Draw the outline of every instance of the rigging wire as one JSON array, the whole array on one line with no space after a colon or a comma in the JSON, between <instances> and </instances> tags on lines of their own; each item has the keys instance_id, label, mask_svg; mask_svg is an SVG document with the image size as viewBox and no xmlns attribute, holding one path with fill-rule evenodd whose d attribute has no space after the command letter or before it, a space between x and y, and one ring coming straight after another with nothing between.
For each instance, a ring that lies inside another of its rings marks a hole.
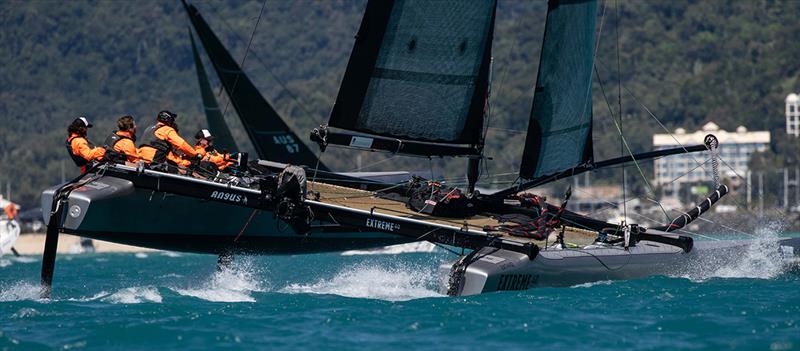
<instances>
[{"instance_id":1,"label":"rigging wire","mask_svg":"<svg viewBox=\"0 0 800 351\"><path fill-rule=\"evenodd\" d=\"M686 146L678 140L675 136L660 120L652 111L637 98L629 88L623 86L627 94L647 112L651 118L653 118L666 133L682 148L686 151ZM701 168L705 171L709 171L706 167L707 159L705 162L701 162L691 153L685 153L698 165L694 169ZM735 174L740 179L744 180L746 179L742 176L719 155L718 156L719 160ZM750 214L755 216L756 214L746 206L744 206L734 197L729 197L738 207L743 209ZM778 209L772 209L782 216L786 215ZM601 61L599 66L603 66ZM671 183L678 179L674 179Z\"/></svg>"},{"instance_id":2,"label":"rigging wire","mask_svg":"<svg viewBox=\"0 0 800 351\"><path fill-rule=\"evenodd\" d=\"M506 83L506 79L510 70L511 62L511 57L513 57L515 52L518 45L519 40L515 37L515 39L513 43L509 52L508 58L498 85L496 94L490 94L488 103L491 104L492 100L500 96ZM484 138L489 129L503 129L501 128L493 128L489 127L491 120L491 113L487 117L486 124L484 132ZM511 28L517 28L523 16L518 16L514 22ZM527 133L527 131L521 133Z\"/></svg>"},{"instance_id":3,"label":"rigging wire","mask_svg":"<svg viewBox=\"0 0 800 351\"><path fill-rule=\"evenodd\" d=\"M314 115L308 108L304 102L296 95L280 77L272 71L264 60L253 50L252 55L262 67L270 76L287 94L307 115L312 116ZM224 17L216 16L216 19L224 24L230 32L234 34L234 39L242 43L246 42ZM218 8L214 7L214 12L220 12Z\"/></svg>"},{"instance_id":4,"label":"rigging wire","mask_svg":"<svg viewBox=\"0 0 800 351\"><path fill-rule=\"evenodd\" d=\"M363 166L355 168L348 172L357 172L370 167L389 161L393 159L398 154L393 154L389 157Z\"/></svg>"},{"instance_id":5,"label":"rigging wire","mask_svg":"<svg viewBox=\"0 0 800 351\"><path fill-rule=\"evenodd\" d=\"M620 50L619 29L621 21L619 15L619 7L618 0L615 0L615 26L616 48L617 70L618 96L618 111L620 136L624 133L621 86L621 65ZM627 201L625 201L627 194L627 183L625 162L622 166L623 205L623 227L625 224L625 218L627 218ZM623 156L625 151L622 138L620 138L620 155Z\"/></svg>"},{"instance_id":6,"label":"rigging wire","mask_svg":"<svg viewBox=\"0 0 800 351\"><path fill-rule=\"evenodd\" d=\"M696 156L688 152L685 145L678 140L677 138L660 120L648 107L637 98L629 88L623 85L622 87L625 91L639 106L645 110L652 119L656 121L659 126L682 148L686 151L686 153L697 165L688 173L690 173L698 168L702 168L706 173L708 170L705 165L709 162L708 158L705 162L700 162ZM735 197L729 197L738 207L743 209L748 213L755 216L755 214L747 206L743 206ZM719 159L741 179L745 179L740 175L728 164L725 161L721 156L718 156ZM686 173L669 182L669 184L688 174ZM598 66L605 67L602 61L598 60ZM777 212L781 215L780 211Z\"/></svg>"},{"instance_id":7,"label":"rigging wire","mask_svg":"<svg viewBox=\"0 0 800 351\"><path fill-rule=\"evenodd\" d=\"M589 192L579 189L575 190L581 193L587 194L590 198L604 202L612 207L604 209L598 211L590 212L589 215L602 211L615 208L619 205L599 197ZM705 238L712 240L721 240L721 239L712 237L697 233L692 232L682 228L678 231L680 231L687 234ZM654 223L660 223L655 219L650 217L636 212L632 212L631 214L645 219L650 221ZM746 235L753 235L736 229L721 225L726 228ZM645 197L641 197L644 199L658 204L658 201ZM710 223L717 224L713 221L704 218L702 220ZM670 208L670 210L674 211L683 212L682 210ZM633 198L627 201L635 200Z\"/></svg>"},{"instance_id":8,"label":"rigging wire","mask_svg":"<svg viewBox=\"0 0 800 351\"><path fill-rule=\"evenodd\" d=\"M651 194L655 197L655 192L644 173L629 146L621 130L619 125L614 117L614 113L607 96L597 66L595 66L594 70L597 77L601 92L608 108L609 108L610 118L614 123L620 136L621 143L622 143L629 153L633 162L638 170L646 186ZM666 220L670 221L670 218L666 211L663 207L659 202L658 204L662 211L665 216Z\"/></svg>"},{"instance_id":9,"label":"rigging wire","mask_svg":"<svg viewBox=\"0 0 800 351\"><path fill-rule=\"evenodd\" d=\"M231 94L234 93L240 77L244 74L244 66L249 52L255 35L266 5L267 1L268 0L264 0L261 7L258 17L254 26L249 40L247 44L245 52L240 64L240 74L237 74L231 89ZM223 118L224 118L230 105L231 100L227 99L225 107L223 111ZM220 87L220 91L218 95L221 95L223 87Z\"/></svg>"}]
</instances>

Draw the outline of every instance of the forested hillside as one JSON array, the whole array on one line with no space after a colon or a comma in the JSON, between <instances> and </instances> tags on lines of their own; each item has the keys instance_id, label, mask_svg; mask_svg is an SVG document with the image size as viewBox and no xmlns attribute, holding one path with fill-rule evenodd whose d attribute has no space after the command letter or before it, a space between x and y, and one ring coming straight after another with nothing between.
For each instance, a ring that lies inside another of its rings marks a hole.
<instances>
[{"instance_id":1,"label":"forested hillside","mask_svg":"<svg viewBox=\"0 0 800 351\"><path fill-rule=\"evenodd\" d=\"M177 111L182 133L188 137L203 124L202 107L190 49L188 21L179 1L170 1L0 1L0 109L0 185L11 181L14 199L26 206L36 206L40 190L61 180L61 163L65 164L67 178L77 174L64 149L65 127L76 116L85 115L96 122L89 138L101 142L120 115L133 114L141 126L149 124L160 109ZM620 141L609 111L617 118L619 82L622 87L623 130L630 146L637 151L649 151L652 132L664 132L642 106L653 112L670 130L678 126L692 129L711 119L729 131L737 126L783 132L783 98L790 92L800 90L800 20L800 1L619 1L601 2L598 23L600 36L594 94L595 132L595 158L602 159L620 154ZM269 1L254 36L244 68L262 92L304 140L311 128L325 122L336 95L365 3L361 1ZM487 167L490 174L516 173L529 115L544 24L546 1L499 0L494 46L494 77L486 155L493 158ZM194 1L237 60L241 61L261 7L261 1ZM377 170L432 167L452 178L462 175L464 160L426 160L397 157L368 169ZM357 167L353 151L331 150L322 159L336 170L351 170ZM236 137L245 138L231 106L225 115ZM360 163L366 165L385 159L387 155L363 154ZM224 93L219 97L222 108L227 108Z\"/></svg>"}]
</instances>

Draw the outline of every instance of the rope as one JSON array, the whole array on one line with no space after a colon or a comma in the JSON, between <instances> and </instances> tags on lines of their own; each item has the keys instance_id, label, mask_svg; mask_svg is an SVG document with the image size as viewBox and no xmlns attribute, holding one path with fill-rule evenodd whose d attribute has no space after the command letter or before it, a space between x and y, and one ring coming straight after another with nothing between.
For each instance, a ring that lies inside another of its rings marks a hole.
<instances>
[{"instance_id":1,"label":"rope","mask_svg":"<svg viewBox=\"0 0 800 351\"><path fill-rule=\"evenodd\" d=\"M393 159L398 154L392 154L392 155L385 159L360 167L358 167L348 172L357 172L362 170L388 161Z\"/></svg>"},{"instance_id":2,"label":"rope","mask_svg":"<svg viewBox=\"0 0 800 351\"><path fill-rule=\"evenodd\" d=\"M256 31L262 17L264 9L266 5L267 0L263 0L262 6L260 10L259 15L255 24L249 40L243 57L240 64L240 69L242 72L242 74L237 74L236 78L231 89L230 95L233 95L238 84L239 79L243 73L244 65L251 47ZM224 118L230 105L230 99L227 99L225 107L223 111L223 118ZM217 96L221 96L223 87L220 87L220 90Z\"/></svg>"},{"instance_id":3,"label":"rope","mask_svg":"<svg viewBox=\"0 0 800 351\"><path fill-rule=\"evenodd\" d=\"M306 105L293 91L288 88L287 84L276 75L269 67L266 63L256 52L252 52L252 56L256 59L267 72L289 96L307 115L312 116L313 114L306 106ZM222 22L233 35L236 40L242 43L246 41L238 34L224 17L218 16L215 18ZM219 9L215 6L214 11L220 13Z\"/></svg>"},{"instance_id":4,"label":"rope","mask_svg":"<svg viewBox=\"0 0 800 351\"><path fill-rule=\"evenodd\" d=\"M249 225L256 214L256 213L260 211L257 209L253 209L248 219L237 235L234 239L234 243L238 242L239 238L242 236L246 229Z\"/></svg>"},{"instance_id":5,"label":"rope","mask_svg":"<svg viewBox=\"0 0 800 351\"><path fill-rule=\"evenodd\" d=\"M618 106L619 128L620 135L623 135L623 118L621 85L621 66L619 32L620 22L618 1L615 0L615 18L616 24L615 28L616 44L618 92ZM625 218L627 218L627 203L625 200L627 196L627 183L625 162L622 166L623 201L623 218L622 225L625 226ZM620 139L620 152L621 156L624 156L623 138Z\"/></svg>"},{"instance_id":6,"label":"rope","mask_svg":"<svg viewBox=\"0 0 800 351\"><path fill-rule=\"evenodd\" d=\"M595 66L594 69L604 99L609 109L610 117L620 135L621 143L627 150L630 155L632 160L644 182L650 194L655 196L655 192L648 180L630 148L623 134L620 126L614 117L614 113L608 100L597 66ZM660 203L658 204L665 216L666 220L670 220L669 216L666 211Z\"/></svg>"}]
</instances>

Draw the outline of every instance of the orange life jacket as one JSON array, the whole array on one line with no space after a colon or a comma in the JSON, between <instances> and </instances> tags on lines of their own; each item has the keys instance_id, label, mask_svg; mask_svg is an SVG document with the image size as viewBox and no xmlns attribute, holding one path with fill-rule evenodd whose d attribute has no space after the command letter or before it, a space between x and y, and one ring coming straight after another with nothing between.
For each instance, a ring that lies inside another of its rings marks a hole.
<instances>
[{"instance_id":1,"label":"orange life jacket","mask_svg":"<svg viewBox=\"0 0 800 351\"><path fill-rule=\"evenodd\" d=\"M9 203L4 209L5 213L9 220L12 220L16 218L17 214L17 210L16 206L12 203Z\"/></svg>"}]
</instances>

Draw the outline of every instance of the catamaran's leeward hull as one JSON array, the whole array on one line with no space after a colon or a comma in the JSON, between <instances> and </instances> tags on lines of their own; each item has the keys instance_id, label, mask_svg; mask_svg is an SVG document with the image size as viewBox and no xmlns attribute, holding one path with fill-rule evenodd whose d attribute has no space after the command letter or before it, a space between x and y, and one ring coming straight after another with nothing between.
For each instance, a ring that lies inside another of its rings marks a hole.
<instances>
[{"instance_id":1,"label":"catamaran's leeward hull","mask_svg":"<svg viewBox=\"0 0 800 351\"><path fill-rule=\"evenodd\" d=\"M562 250L543 250L531 261L527 255L510 251L485 248L475 256L477 260L468 265L460 281L461 289L451 289L450 293L463 296L505 290L524 290L537 287L560 287L600 281L632 279L656 275L683 276L699 270L712 271L737 262L752 249L776 250L782 259L791 264L796 264L800 258L800 238L790 238L769 244L750 240L696 241L693 249L688 254L673 246L643 241L626 251L621 248L570 249ZM444 279L442 283L442 292L447 293L453 262L441 265L440 270ZM750 245L764 245L754 247Z\"/></svg>"},{"instance_id":2,"label":"catamaran's leeward hull","mask_svg":"<svg viewBox=\"0 0 800 351\"><path fill-rule=\"evenodd\" d=\"M63 219L63 232L101 240L143 247L176 251L217 254L231 249L236 251L261 254L298 254L370 248L409 242L409 239L379 232L361 232L335 227L319 227L306 234L297 234L283 222L275 218L271 212L257 211L248 225L253 209L216 202L136 188L131 181L114 177L105 176L71 192ZM55 187L43 191L42 206L45 216L50 213Z\"/></svg>"}]
</instances>

